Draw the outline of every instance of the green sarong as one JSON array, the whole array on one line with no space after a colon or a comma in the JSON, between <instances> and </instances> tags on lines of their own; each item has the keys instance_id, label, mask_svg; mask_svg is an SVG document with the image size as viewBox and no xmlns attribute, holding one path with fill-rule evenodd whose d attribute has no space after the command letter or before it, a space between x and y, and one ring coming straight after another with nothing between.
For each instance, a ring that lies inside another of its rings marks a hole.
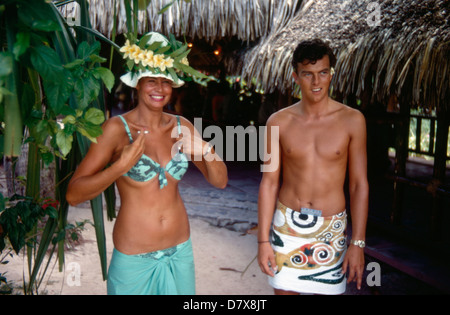
<instances>
[{"instance_id":1,"label":"green sarong","mask_svg":"<svg viewBox=\"0 0 450 315\"><path fill-rule=\"evenodd\" d=\"M133 255L126 255L114 249L108 273L107 291L108 295L195 295L195 274L193 254L191 239L173 247L149 253Z\"/></svg>"}]
</instances>

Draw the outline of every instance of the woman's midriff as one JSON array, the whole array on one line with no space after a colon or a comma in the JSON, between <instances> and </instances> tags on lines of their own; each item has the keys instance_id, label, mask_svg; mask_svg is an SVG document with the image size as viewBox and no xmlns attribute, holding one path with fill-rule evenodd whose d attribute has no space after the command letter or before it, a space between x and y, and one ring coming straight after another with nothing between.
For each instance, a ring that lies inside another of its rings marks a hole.
<instances>
[{"instance_id":1,"label":"woman's midriff","mask_svg":"<svg viewBox=\"0 0 450 315\"><path fill-rule=\"evenodd\" d=\"M140 198L130 198L130 193L127 198L121 200L121 207L114 226L113 237L114 247L119 251L125 254L131 255L151 252L172 247L188 240L190 235L189 220L182 200L177 190L169 199L170 191L166 191L153 197L149 194L142 193ZM155 202L155 198L160 200ZM167 186L165 189L171 189Z\"/></svg>"}]
</instances>

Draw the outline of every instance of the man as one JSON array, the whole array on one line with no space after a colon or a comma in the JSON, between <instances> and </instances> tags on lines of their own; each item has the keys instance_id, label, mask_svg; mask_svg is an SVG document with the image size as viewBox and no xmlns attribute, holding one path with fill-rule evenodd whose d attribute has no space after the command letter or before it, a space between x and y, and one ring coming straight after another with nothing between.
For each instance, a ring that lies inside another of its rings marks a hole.
<instances>
[{"instance_id":1,"label":"man","mask_svg":"<svg viewBox=\"0 0 450 315\"><path fill-rule=\"evenodd\" d=\"M294 69L293 76L301 91L301 101L272 115L267 122L267 164L279 166L274 170L263 173L259 194L258 207L259 224L258 239L258 261L262 271L270 276L268 281L275 288L275 294L294 294L303 293L326 294L343 294L346 288L345 273L347 277L347 282L356 281L360 290L364 268L364 245L368 206L368 193L365 119L360 112L335 101L328 97L335 58L331 49L319 39L300 43L294 53L292 63ZM346 202L344 188L347 171L350 197L350 206L352 221L352 239L347 249L346 240Z\"/></svg>"}]
</instances>

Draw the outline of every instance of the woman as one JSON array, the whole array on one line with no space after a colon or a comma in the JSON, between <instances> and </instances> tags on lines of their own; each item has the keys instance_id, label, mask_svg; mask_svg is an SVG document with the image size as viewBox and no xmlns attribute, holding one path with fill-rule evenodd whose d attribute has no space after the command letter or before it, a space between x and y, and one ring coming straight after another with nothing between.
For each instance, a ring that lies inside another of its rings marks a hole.
<instances>
[{"instance_id":1,"label":"woman","mask_svg":"<svg viewBox=\"0 0 450 315\"><path fill-rule=\"evenodd\" d=\"M128 63L130 71L120 78L124 83L136 89L138 97L136 108L122 115L107 120L103 126L103 133L91 147L71 179L66 197L71 206L95 198L115 181L120 195L121 206L113 231L114 250L108 273L108 294L195 294L195 277L188 216L178 190L178 182L186 171L189 157L212 185L218 188L225 188L227 181L227 168L210 145L199 137L192 124L184 118L163 112L163 107L170 101L173 87L180 87L184 82L177 76L182 76L184 71L195 73L187 64L183 47L171 38L170 42L163 36L157 33L149 33L132 46L128 40L122 50L124 58L133 61Z\"/></svg>"}]
</instances>

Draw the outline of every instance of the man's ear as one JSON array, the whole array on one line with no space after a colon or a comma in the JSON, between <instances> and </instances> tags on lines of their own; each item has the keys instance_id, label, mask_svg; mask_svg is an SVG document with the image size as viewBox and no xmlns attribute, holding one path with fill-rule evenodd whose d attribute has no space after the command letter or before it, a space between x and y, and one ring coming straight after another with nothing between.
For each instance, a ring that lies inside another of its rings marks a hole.
<instances>
[{"instance_id":1,"label":"man's ear","mask_svg":"<svg viewBox=\"0 0 450 315\"><path fill-rule=\"evenodd\" d=\"M295 82L295 83L299 85L299 77L297 73L295 72L297 71L292 71L292 76Z\"/></svg>"}]
</instances>

